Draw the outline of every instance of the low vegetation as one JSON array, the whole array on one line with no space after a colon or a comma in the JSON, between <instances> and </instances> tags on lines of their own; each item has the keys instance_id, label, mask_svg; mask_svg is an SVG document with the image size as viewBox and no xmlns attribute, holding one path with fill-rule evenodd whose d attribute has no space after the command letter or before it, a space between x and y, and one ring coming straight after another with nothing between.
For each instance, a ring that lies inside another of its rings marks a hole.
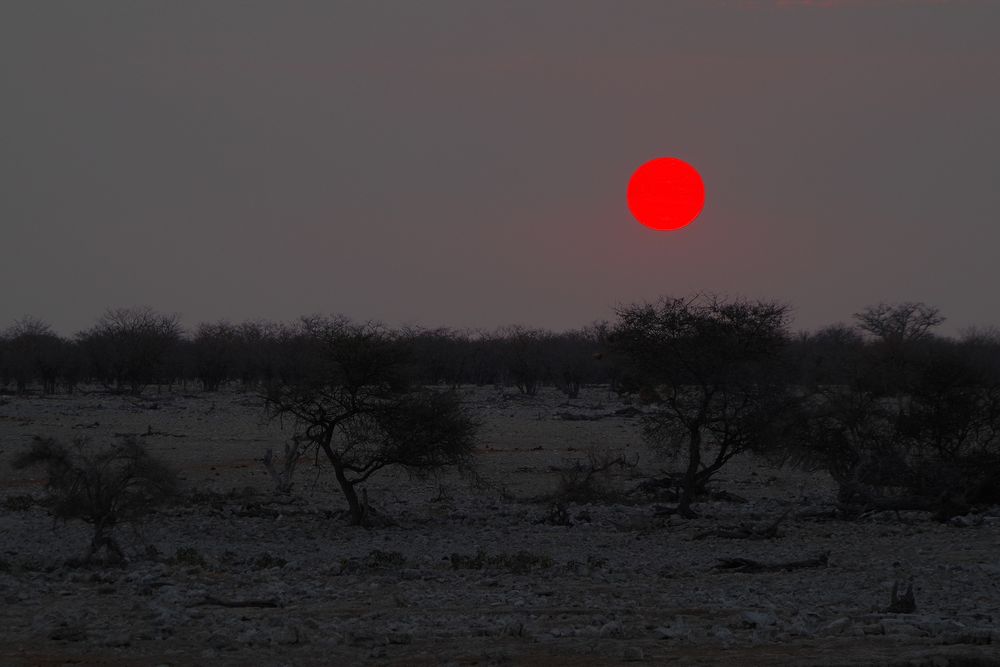
<instances>
[{"instance_id":1,"label":"low vegetation","mask_svg":"<svg viewBox=\"0 0 1000 667\"><path fill-rule=\"evenodd\" d=\"M124 438L102 449L95 449L87 438L78 438L68 447L51 438L36 438L32 446L15 459L14 466L20 468L44 464L47 474L47 489L52 499L51 510L56 517L63 520L80 520L93 526L93 537L82 561L89 562L103 552L106 558L115 562L125 561L125 554L115 538L115 529L121 524L141 519L153 507L174 495L177 489L176 473L163 462L151 456L135 437Z\"/></svg>"},{"instance_id":2,"label":"low vegetation","mask_svg":"<svg viewBox=\"0 0 1000 667\"><path fill-rule=\"evenodd\" d=\"M554 562L550 555L538 554L522 550L512 554L504 553L490 554L481 549L473 555L454 553L450 556L450 560L452 569L491 570L500 570L518 574L525 574L535 570L547 569L553 566Z\"/></svg>"}]
</instances>

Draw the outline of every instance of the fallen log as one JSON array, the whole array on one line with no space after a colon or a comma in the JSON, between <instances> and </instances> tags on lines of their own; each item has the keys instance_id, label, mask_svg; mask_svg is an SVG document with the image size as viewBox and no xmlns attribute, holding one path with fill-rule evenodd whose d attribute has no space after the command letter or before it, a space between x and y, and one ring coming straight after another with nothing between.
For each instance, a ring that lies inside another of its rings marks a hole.
<instances>
[{"instance_id":1,"label":"fallen log","mask_svg":"<svg viewBox=\"0 0 1000 667\"><path fill-rule=\"evenodd\" d=\"M773 563L766 563L744 558L719 558L719 563L714 569L731 572L752 573L790 571L809 568L827 567L829 554L825 552L815 557L803 560Z\"/></svg>"},{"instance_id":2,"label":"fallen log","mask_svg":"<svg viewBox=\"0 0 1000 667\"><path fill-rule=\"evenodd\" d=\"M761 526L741 526L735 529L716 529L700 533L694 536L693 540L700 540L709 537L719 537L727 539L773 539L781 536L779 529L780 524L789 514L791 510L787 508L776 520L769 524Z\"/></svg>"},{"instance_id":3,"label":"fallen log","mask_svg":"<svg viewBox=\"0 0 1000 667\"><path fill-rule=\"evenodd\" d=\"M279 602L274 599L227 600L208 595L202 600L190 606L218 606L230 608L275 608L280 606Z\"/></svg>"}]
</instances>

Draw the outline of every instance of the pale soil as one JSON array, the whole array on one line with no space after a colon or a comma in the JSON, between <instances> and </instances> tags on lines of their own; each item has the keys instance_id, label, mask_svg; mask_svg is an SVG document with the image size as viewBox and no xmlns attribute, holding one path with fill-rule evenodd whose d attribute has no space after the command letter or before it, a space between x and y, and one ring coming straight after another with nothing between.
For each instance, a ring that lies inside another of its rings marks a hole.
<instances>
[{"instance_id":1,"label":"pale soil","mask_svg":"<svg viewBox=\"0 0 1000 667\"><path fill-rule=\"evenodd\" d=\"M399 525L371 530L346 527L333 513L344 507L327 470L300 469L295 499L275 498L259 458L268 446L281 450L289 425L265 424L254 397L236 392L146 395L142 401L99 393L68 397L0 398L0 496L44 495L40 470L12 470L9 460L36 435L109 437L116 433L162 433L142 437L152 450L180 468L190 497L120 533L133 562L123 568L67 568L64 560L81 554L88 540L87 526L54 524L42 505L0 507L0 665L390 664L395 665L477 664L600 665L633 661L651 664L1000 665L1000 511L968 518L966 527L936 523L925 514L877 515L853 522L795 516L830 508L835 490L828 477L736 460L715 485L751 502L702 502L698 520L683 521L659 512L666 504L653 501L568 507L572 526L546 524L551 505L535 499L555 489L562 470L589 448L620 450L640 463L609 482L624 490L637 485L641 472L668 466L645 451L634 416L572 421L563 417L610 415L624 405L598 388L571 402L553 391L529 400L492 389L467 390L468 405L484 422L478 468L485 484L452 473L432 480L385 472L369 483L369 501ZM768 563L811 558L828 552L828 567L771 573L726 572L715 569L719 558L744 557ZM778 539L747 540L699 536L708 530L766 525L788 510ZM894 580L915 582L916 614L884 614ZM230 607L205 603L207 598L231 602L269 601L276 607ZM482 549L487 562L454 568L451 554L472 558Z\"/></svg>"}]
</instances>

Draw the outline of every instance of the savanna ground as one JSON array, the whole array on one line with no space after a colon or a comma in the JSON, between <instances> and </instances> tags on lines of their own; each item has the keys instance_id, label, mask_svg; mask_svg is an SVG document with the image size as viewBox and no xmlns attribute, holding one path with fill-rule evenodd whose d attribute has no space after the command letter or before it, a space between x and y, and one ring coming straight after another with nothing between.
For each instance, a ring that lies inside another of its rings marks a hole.
<instances>
[{"instance_id":1,"label":"savanna ground","mask_svg":"<svg viewBox=\"0 0 1000 667\"><path fill-rule=\"evenodd\" d=\"M476 475L451 473L423 479L385 470L368 483L368 503L396 525L370 529L346 527L340 512L345 507L329 470L301 464L292 497L277 496L259 459L269 447L281 452L291 425L265 422L260 403L251 393L149 392L139 399L93 391L69 396L0 398L0 610L0 665L384 664L389 665L600 665L609 664L1000 665L1000 509L942 524L923 513L879 513L848 521L832 517L836 489L828 477L739 458L722 471L712 489L732 493L698 502L699 519L683 520L668 513L666 500L627 492L669 464L643 446L638 417L606 389L590 388L571 401L551 390L529 398L491 388L462 389L468 406L483 423ZM185 496L119 533L131 561L126 567L69 567L64 562L83 553L90 537L87 525L55 523L45 508L43 469L13 470L9 461L37 435L63 439L85 434L98 444L130 432L182 472ZM589 450L608 451L636 465L612 470L604 485L625 495L613 502L563 505L561 513L546 496ZM888 613L891 588L913 582L916 612ZM738 558L789 568L756 571Z\"/></svg>"}]
</instances>

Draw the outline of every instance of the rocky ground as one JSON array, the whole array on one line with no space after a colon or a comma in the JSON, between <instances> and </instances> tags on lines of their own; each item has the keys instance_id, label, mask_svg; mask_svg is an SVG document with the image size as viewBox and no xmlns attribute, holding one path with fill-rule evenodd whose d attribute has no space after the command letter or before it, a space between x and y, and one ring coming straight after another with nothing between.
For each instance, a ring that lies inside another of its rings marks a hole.
<instances>
[{"instance_id":1,"label":"rocky ground","mask_svg":"<svg viewBox=\"0 0 1000 667\"><path fill-rule=\"evenodd\" d=\"M387 472L369 483L369 502L397 525L375 529L347 528L327 469L300 468L293 497L276 496L259 459L269 446L280 451L290 425L266 422L251 394L151 393L136 399L95 392L68 397L0 397L0 665L386 664L391 665L599 665L620 663L862 665L1000 665L1000 508L941 524L920 513L870 515L851 522L830 518L834 489L827 477L741 459L723 472L714 488L730 493L698 504L701 518L685 522L664 512L665 502L632 494L612 503L554 505L546 496L557 489L561 476L592 449L622 455L635 466L616 470L604 483L622 493L636 487L644 475L668 465L643 448L634 411L600 388L571 401L554 392L527 399L492 389L469 389L466 402L484 422L477 475L448 474L422 480ZM55 523L45 508L42 470L13 470L9 460L36 435L104 439L131 432L183 472L185 496L119 534L131 561L124 567L69 567L65 562L83 552L89 538L87 525ZM914 584L915 612L888 613L892 586Z\"/></svg>"}]
</instances>

